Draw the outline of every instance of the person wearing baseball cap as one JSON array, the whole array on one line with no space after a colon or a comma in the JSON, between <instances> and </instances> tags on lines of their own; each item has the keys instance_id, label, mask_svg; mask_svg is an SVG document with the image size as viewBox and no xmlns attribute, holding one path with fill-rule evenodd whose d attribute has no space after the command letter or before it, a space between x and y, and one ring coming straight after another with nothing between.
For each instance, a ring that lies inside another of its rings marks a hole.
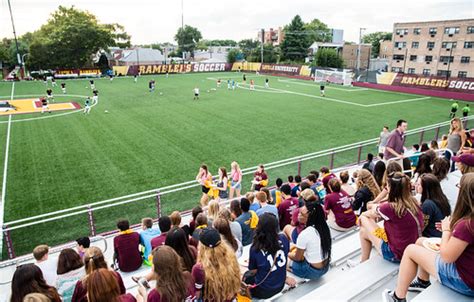
<instances>
[{"instance_id":1,"label":"person wearing baseball cap","mask_svg":"<svg viewBox=\"0 0 474 302\"><path fill-rule=\"evenodd\" d=\"M457 163L457 166L461 173L461 174L465 175L463 174L474 172L474 154L460 154L462 155L452 157L452 160Z\"/></svg>"}]
</instances>

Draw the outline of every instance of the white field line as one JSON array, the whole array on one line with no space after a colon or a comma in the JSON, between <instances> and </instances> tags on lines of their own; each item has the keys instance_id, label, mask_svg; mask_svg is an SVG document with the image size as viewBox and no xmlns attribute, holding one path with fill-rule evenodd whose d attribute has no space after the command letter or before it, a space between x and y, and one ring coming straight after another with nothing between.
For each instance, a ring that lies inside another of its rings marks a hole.
<instances>
[{"instance_id":1,"label":"white field line","mask_svg":"<svg viewBox=\"0 0 474 302\"><path fill-rule=\"evenodd\" d=\"M432 98L430 97L419 97L421 98L417 98L401 100L389 102L381 103L366 105L366 107L370 107L379 106L395 104L410 102L423 100L430 99Z\"/></svg>"},{"instance_id":2,"label":"white field line","mask_svg":"<svg viewBox=\"0 0 474 302\"><path fill-rule=\"evenodd\" d=\"M347 89L335 87L327 85L325 88L328 89L338 90L346 92L352 92L365 91L369 89L367 88L362 88L356 89L358 88L351 89ZM312 84L301 82L298 80L294 80L292 81L288 80L284 80L278 79L279 82L283 82L288 83L300 85L315 87L318 87L318 84Z\"/></svg>"},{"instance_id":3,"label":"white field line","mask_svg":"<svg viewBox=\"0 0 474 302\"><path fill-rule=\"evenodd\" d=\"M4 215L4 211L6 194L7 176L8 167L9 147L10 143L11 123L12 115L10 114L9 116L7 129L6 146L5 151L4 168L3 175L2 188L0 204L0 241L0 253L3 248L3 231ZM11 102L13 99L15 82L13 82L10 100Z\"/></svg>"}]
</instances>

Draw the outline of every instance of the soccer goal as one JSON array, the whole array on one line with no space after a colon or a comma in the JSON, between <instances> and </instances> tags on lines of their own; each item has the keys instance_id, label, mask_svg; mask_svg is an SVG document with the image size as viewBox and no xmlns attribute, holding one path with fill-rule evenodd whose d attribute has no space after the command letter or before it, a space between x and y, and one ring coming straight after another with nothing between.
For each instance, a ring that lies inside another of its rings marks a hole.
<instances>
[{"instance_id":1,"label":"soccer goal","mask_svg":"<svg viewBox=\"0 0 474 302\"><path fill-rule=\"evenodd\" d=\"M346 86L350 86L352 83L354 74L351 71L347 70L340 71L334 70L316 69L315 72L315 82L326 82L343 85Z\"/></svg>"}]
</instances>

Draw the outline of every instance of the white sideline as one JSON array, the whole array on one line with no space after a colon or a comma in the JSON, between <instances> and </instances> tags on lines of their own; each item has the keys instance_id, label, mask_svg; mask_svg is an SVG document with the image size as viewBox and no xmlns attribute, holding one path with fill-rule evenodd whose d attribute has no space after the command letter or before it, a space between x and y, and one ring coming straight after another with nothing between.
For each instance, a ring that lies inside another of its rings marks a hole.
<instances>
[{"instance_id":1,"label":"white sideline","mask_svg":"<svg viewBox=\"0 0 474 302\"><path fill-rule=\"evenodd\" d=\"M366 91L370 89L366 88L361 88L347 89L339 88L331 86L326 86L326 88L331 89L338 90L346 92L351 92ZM282 82L294 84L306 86L316 87L319 85L317 84L312 84L301 82L294 80L284 80L278 79L279 82Z\"/></svg>"},{"instance_id":2,"label":"white sideline","mask_svg":"<svg viewBox=\"0 0 474 302\"><path fill-rule=\"evenodd\" d=\"M4 168L2 184L2 190L0 204L0 253L3 249L3 233L4 213L4 209L6 193L7 175L8 167L9 147L10 141L11 125L11 121L12 115L10 114L9 116L7 129L7 133L5 153ZM14 93L15 81L12 84L12 89L10 99L12 102Z\"/></svg>"},{"instance_id":3,"label":"white sideline","mask_svg":"<svg viewBox=\"0 0 474 302\"><path fill-rule=\"evenodd\" d=\"M379 103L367 105L365 106L370 107L378 106L394 104L410 102L423 100L430 99L432 98L430 97L419 97L421 98L408 99L395 101L382 103Z\"/></svg>"}]
</instances>

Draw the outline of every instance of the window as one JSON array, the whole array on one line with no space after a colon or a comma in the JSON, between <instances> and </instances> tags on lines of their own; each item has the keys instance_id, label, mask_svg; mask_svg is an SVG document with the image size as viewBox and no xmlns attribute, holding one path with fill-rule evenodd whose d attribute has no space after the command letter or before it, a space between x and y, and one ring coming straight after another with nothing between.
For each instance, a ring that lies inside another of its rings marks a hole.
<instances>
[{"instance_id":1,"label":"window","mask_svg":"<svg viewBox=\"0 0 474 302\"><path fill-rule=\"evenodd\" d=\"M442 48L450 49L452 48L456 48L457 44L457 42L442 42Z\"/></svg>"},{"instance_id":2,"label":"window","mask_svg":"<svg viewBox=\"0 0 474 302\"><path fill-rule=\"evenodd\" d=\"M405 48L406 46L406 42L395 42L395 48Z\"/></svg>"},{"instance_id":3,"label":"window","mask_svg":"<svg viewBox=\"0 0 474 302\"><path fill-rule=\"evenodd\" d=\"M430 28L429 30L429 34L432 35L438 34L437 33L437 28Z\"/></svg>"},{"instance_id":4,"label":"window","mask_svg":"<svg viewBox=\"0 0 474 302\"><path fill-rule=\"evenodd\" d=\"M430 74L430 69L423 69L423 75L429 76Z\"/></svg>"},{"instance_id":5,"label":"window","mask_svg":"<svg viewBox=\"0 0 474 302\"><path fill-rule=\"evenodd\" d=\"M468 26L467 29L467 34L473 34L474 32L474 26Z\"/></svg>"},{"instance_id":6,"label":"window","mask_svg":"<svg viewBox=\"0 0 474 302\"><path fill-rule=\"evenodd\" d=\"M407 35L408 33L408 29L396 29L396 35Z\"/></svg>"},{"instance_id":7,"label":"window","mask_svg":"<svg viewBox=\"0 0 474 302\"><path fill-rule=\"evenodd\" d=\"M435 42L427 42L427 48L434 48L435 46Z\"/></svg>"},{"instance_id":8,"label":"window","mask_svg":"<svg viewBox=\"0 0 474 302\"><path fill-rule=\"evenodd\" d=\"M422 34L421 33L421 29L419 28L414 28L413 30L413 34L418 35Z\"/></svg>"},{"instance_id":9,"label":"window","mask_svg":"<svg viewBox=\"0 0 474 302\"><path fill-rule=\"evenodd\" d=\"M432 62L433 60L433 56L425 56L425 62Z\"/></svg>"},{"instance_id":10,"label":"window","mask_svg":"<svg viewBox=\"0 0 474 302\"><path fill-rule=\"evenodd\" d=\"M451 64L454 60L454 56L440 56L440 62L446 63L451 62Z\"/></svg>"},{"instance_id":11,"label":"window","mask_svg":"<svg viewBox=\"0 0 474 302\"><path fill-rule=\"evenodd\" d=\"M469 63L470 61L470 57L468 56L462 56L460 62L463 63Z\"/></svg>"},{"instance_id":12,"label":"window","mask_svg":"<svg viewBox=\"0 0 474 302\"><path fill-rule=\"evenodd\" d=\"M474 42L470 41L472 42L464 42L464 48L474 48Z\"/></svg>"},{"instance_id":13,"label":"window","mask_svg":"<svg viewBox=\"0 0 474 302\"><path fill-rule=\"evenodd\" d=\"M444 33L447 34L451 35L453 34L457 34L459 33L459 29L461 28L457 27L445 27Z\"/></svg>"},{"instance_id":14,"label":"window","mask_svg":"<svg viewBox=\"0 0 474 302\"><path fill-rule=\"evenodd\" d=\"M410 61L416 61L417 59L417 55L410 55Z\"/></svg>"},{"instance_id":15,"label":"window","mask_svg":"<svg viewBox=\"0 0 474 302\"><path fill-rule=\"evenodd\" d=\"M404 60L404 55L393 55L393 60Z\"/></svg>"},{"instance_id":16,"label":"window","mask_svg":"<svg viewBox=\"0 0 474 302\"><path fill-rule=\"evenodd\" d=\"M438 70L437 72L437 76L439 76L450 77L451 75L451 71L443 70Z\"/></svg>"},{"instance_id":17,"label":"window","mask_svg":"<svg viewBox=\"0 0 474 302\"><path fill-rule=\"evenodd\" d=\"M412 42L412 48L419 48L419 42Z\"/></svg>"},{"instance_id":18,"label":"window","mask_svg":"<svg viewBox=\"0 0 474 302\"><path fill-rule=\"evenodd\" d=\"M459 71L458 73L458 77L461 78L467 78L467 72L465 71Z\"/></svg>"},{"instance_id":19,"label":"window","mask_svg":"<svg viewBox=\"0 0 474 302\"><path fill-rule=\"evenodd\" d=\"M408 68L408 69L407 73L410 74L415 74L415 68Z\"/></svg>"},{"instance_id":20,"label":"window","mask_svg":"<svg viewBox=\"0 0 474 302\"><path fill-rule=\"evenodd\" d=\"M400 67L392 67L391 70L393 72L402 72L402 68Z\"/></svg>"}]
</instances>

